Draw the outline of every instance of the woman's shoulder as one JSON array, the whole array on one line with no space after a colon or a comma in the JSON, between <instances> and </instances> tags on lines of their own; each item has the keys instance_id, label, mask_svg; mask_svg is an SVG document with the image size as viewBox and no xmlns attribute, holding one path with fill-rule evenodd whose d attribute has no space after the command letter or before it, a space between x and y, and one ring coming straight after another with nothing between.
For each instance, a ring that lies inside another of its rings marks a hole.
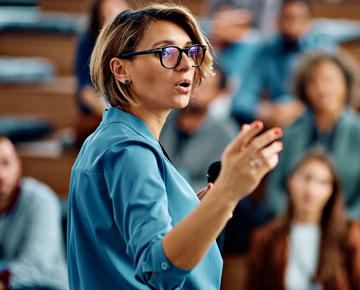
<instances>
[{"instance_id":1,"label":"woman's shoulder","mask_svg":"<svg viewBox=\"0 0 360 290\"><path fill-rule=\"evenodd\" d=\"M151 160L162 162L161 146L150 140L120 123L117 123L110 126L101 126L85 141L77 159L76 168L87 168L88 170L110 163L112 167L116 163L121 163L126 162L127 165L140 164L145 167L150 166L155 162L151 162Z\"/></svg>"}]
</instances>

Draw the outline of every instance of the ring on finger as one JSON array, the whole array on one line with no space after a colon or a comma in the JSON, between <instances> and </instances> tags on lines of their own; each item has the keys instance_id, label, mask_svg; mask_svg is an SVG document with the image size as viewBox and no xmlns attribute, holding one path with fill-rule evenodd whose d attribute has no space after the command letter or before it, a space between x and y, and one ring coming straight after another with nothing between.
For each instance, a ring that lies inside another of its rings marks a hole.
<instances>
[{"instance_id":1,"label":"ring on finger","mask_svg":"<svg viewBox=\"0 0 360 290\"><path fill-rule=\"evenodd\" d=\"M253 159L252 158L249 162L250 167L255 168L256 168L262 165L263 163L263 161L261 159L257 158Z\"/></svg>"}]
</instances>

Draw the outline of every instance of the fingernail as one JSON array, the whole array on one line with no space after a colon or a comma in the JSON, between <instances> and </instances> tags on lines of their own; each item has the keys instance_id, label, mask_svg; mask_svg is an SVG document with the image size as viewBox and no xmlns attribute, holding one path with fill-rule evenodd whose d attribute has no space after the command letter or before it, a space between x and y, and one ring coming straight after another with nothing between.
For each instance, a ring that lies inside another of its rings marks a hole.
<instances>
[{"instance_id":1,"label":"fingernail","mask_svg":"<svg viewBox=\"0 0 360 290\"><path fill-rule=\"evenodd\" d=\"M262 125L262 122L260 121L255 121L254 126L256 129L260 129Z\"/></svg>"},{"instance_id":2,"label":"fingernail","mask_svg":"<svg viewBox=\"0 0 360 290\"><path fill-rule=\"evenodd\" d=\"M284 133L283 132L281 128L276 128L275 131L275 135L280 136Z\"/></svg>"}]
</instances>

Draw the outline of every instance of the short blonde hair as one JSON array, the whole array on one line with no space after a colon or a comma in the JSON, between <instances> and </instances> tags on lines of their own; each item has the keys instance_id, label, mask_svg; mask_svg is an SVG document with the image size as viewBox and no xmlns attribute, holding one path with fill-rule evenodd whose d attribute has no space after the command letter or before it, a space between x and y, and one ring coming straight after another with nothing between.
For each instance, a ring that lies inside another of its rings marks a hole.
<instances>
[{"instance_id":1,"label":"short blonde hair","mask_svg":"<svg viewBox=\"0 0 360 290\"><path fill-rule=\"evenodd\" d=\"M138 105L138 101L133 98L130 93L129 86L118 81L111 72L110 65L110 60L124 53L134 52L141 40L150 24L157 21L163 20L175 23L185 30L193 43L201 44L210 46L208 41L202 33L195 19L187 8L173 4L157 4L135 10L126 10L118 15L114 20L104 26L97 40L91 57L90 66L90 72L92 81L95 87L98 91L112 107L119 107L126 110L129 106L134 106ZM204 78L212 72L213 59L208 48L204 58L203 64L195 69L194 82L195 87L199 86Z\"/></svg>"}]
</instances>

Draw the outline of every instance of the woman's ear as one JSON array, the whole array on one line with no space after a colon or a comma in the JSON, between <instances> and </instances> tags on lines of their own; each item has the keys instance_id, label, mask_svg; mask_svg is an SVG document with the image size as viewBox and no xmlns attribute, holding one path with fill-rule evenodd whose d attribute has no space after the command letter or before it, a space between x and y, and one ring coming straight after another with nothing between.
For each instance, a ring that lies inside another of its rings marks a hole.
<instances>
[{"instance_id":1,"label":"woman's ear","mask_svg":"<svg viewBox=\"0 0 360 290\"><path fill-rule=\"evenodd\" d=\"M128 85L131 83L131 78L129 72L128 65L128 61L122 59L116 58L118 57L113 57L110 61L110 68L115 78L122 83Z\"/></svg>"}]
</instances>

